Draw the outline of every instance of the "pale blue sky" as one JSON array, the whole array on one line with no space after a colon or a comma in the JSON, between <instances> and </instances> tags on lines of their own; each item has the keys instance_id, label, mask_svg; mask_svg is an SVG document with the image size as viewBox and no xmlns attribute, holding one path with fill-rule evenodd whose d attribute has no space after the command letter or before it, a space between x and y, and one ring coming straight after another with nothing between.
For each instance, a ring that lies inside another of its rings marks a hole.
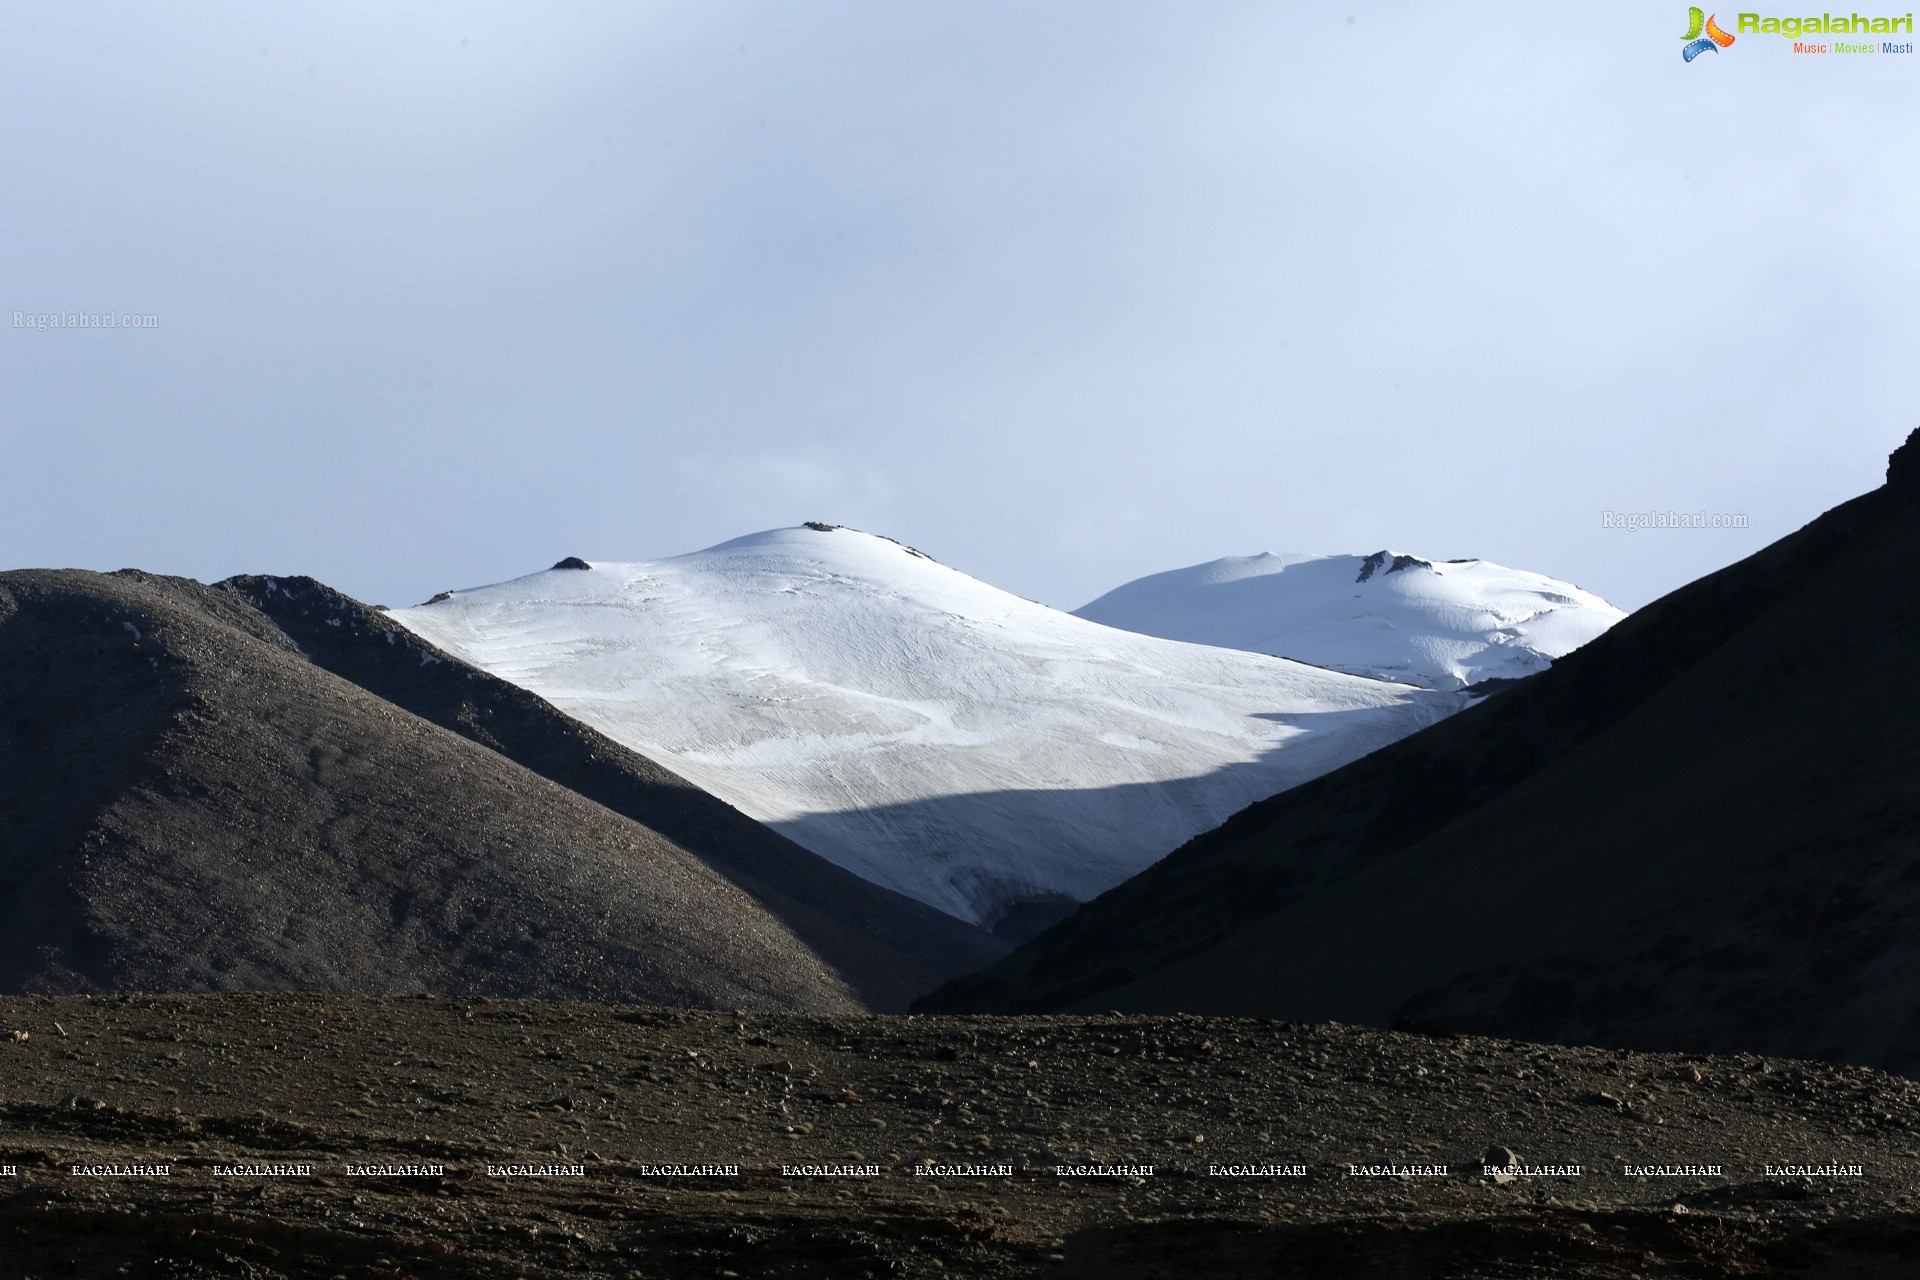
<instances>
[{"instance_id":1,"label":"pale blue sky","mask_svg":"<svg viewBox=\"0 0 1920 1280\"><path fill-rule=\"evenodd\" d=\"M0 566L139 567L212 579L242 571L312 574L370 602L400 603L537 569L560 557L649 559L812 518L885 532L1005 588L1067 609L1151 571L1261 550L1476 556L1559 575L1632 607L1767 543L1880 480L1886 454L1917 422L1920 57L1801 57L1771 36L1682 63L1685 5L1451 5L1411 17L1381 5L1003 3L985 0L610 4L10 4L0 11ZM1748 514L1749 530L1610 530L1600 513L1655 508ZM152 331L14 328L13 311L153 313Z\"/></svg>"}]
</instances>

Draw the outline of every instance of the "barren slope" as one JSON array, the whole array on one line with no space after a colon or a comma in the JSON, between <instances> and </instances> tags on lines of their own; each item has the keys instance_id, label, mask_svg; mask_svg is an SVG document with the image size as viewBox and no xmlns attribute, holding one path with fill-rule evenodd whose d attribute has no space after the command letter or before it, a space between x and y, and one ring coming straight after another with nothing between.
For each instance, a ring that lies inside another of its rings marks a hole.
<instances>
[{"instance_id":1,"label":"barren slope","mask_svg":"<svg viewBox=\"0 0 1920 1280\"><path fill-rule=\"evenodd\" d=\"M215 589L244 599L314 663L409 711L492 749L523 766L647 827L697 857L773 913L859 990L872 1008L892 1012L941 981L1004 955L1009 945L918 901L857 877L794 843L664 767L566 715L538 696L445 654L388 618L309 578L250 576L224 580Z\"/></svg>"}]
</instances>

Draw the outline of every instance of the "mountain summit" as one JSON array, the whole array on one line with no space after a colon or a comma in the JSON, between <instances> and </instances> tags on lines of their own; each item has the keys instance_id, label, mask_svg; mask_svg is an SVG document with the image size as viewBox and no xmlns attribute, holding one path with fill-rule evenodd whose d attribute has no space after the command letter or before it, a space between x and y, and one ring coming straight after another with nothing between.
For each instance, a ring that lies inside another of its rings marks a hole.
<instances>
[{"instance_id":1,"label":"mountain summit","mask_svg":"<svg viewBox=\"0 0 1920 1280\"><path fill-rule=\"evenodd\" d=\"M1111 629L1002 591L884 537L821 524L758 533L674 559L545 571L393 613L402 625L655 759L842 867L957 916L1017 937L1117 883L1239 808L1359 757L1457 709L1461 700L1260 655L1186 644Z\"/></svg>"},{"instance_id":2,"label":"mountain summit","mask_svg":"<svg viewBox=\"0 0 1920 1280\"><path fill-rule=\"evenodd\" d=\"M1510 679L1535 674L1626 616L1602 598L1563 581L1481 560L1432 560L1382 549L1369 555L1266 554L1226 558L1144 577L1107 593L1075 613L1108 626L1171 639L1287 657L1346 672L1437 689L1456 689L1488 679Z\"/></svg>"}]
</instances>

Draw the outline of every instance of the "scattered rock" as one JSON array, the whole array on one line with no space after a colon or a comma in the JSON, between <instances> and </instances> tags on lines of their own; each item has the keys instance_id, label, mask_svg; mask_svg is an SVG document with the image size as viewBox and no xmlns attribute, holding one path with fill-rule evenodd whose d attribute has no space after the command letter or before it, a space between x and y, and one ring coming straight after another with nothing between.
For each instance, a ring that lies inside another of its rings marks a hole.
<instances>
[{"instance_id":1,"label":"scattered rock","mask_svg":"<svg viewBox=\"0 0 1920 1280\"><path fill-rule=\"evenodd\" d=\"M1392 1023L1390 1029L1397 1032L1416 1034L1442 1039L1458 1039L1458 1033L1439 1026L1430 1019L1422 1017L1402 1017Z\"/></svg>"}]
</instances>

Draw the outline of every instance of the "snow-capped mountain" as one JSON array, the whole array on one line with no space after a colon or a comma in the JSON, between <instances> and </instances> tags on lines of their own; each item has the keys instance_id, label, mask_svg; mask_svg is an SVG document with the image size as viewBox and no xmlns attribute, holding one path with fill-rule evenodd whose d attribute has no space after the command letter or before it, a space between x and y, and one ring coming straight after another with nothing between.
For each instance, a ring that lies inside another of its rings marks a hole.
<instances>
[{"instance_id":1,"label":"snow-capped mountain","mask_svg":"<svg viewBox=\"0 0 1920 1280\"><path fill-rule=\"evenodd\" d=\"M1529 676L1603 632L1626 614L1593 593L1545 576L1478 560L1431 561L1387 550L1365 556L1280 554L1233 557L1144 577L1109 592L1075 612L1080 617L1140 634L1281 656L1338 670L1436 689L1456 689L1488 679Z\"/></svg>"},{"instance_id":2,"label":"snow-capped mountain","mask_svg":"<svg viewBox=\"0 0 1920 1280\"><path fill-rule=\"evenodd\" d=\"M763 532L669 560L553 569L392 613L399 622L456 655L529 690L850 870L963 918L1017 935L1106 889L1248 804L1355 759L1459 708L1460 699L1227 649L1179 643L1109 628L1001 591L888 539L828 525Z\"/></svg>"}]
</instances>

